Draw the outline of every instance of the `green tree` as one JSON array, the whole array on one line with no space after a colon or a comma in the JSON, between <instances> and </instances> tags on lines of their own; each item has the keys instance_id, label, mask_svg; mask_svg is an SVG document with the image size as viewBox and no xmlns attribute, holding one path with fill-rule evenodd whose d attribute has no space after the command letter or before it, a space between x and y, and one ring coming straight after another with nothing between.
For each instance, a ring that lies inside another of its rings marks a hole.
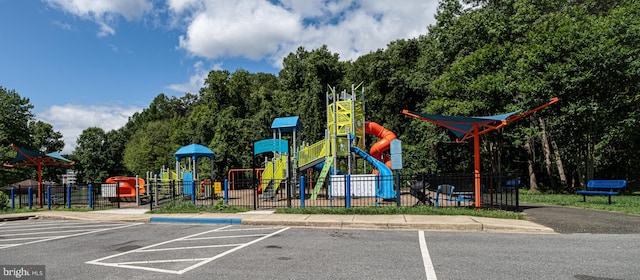
<instances>
[{"instance_id":1,"label":"green tree","mask_svg":"<svg viewBox=\"0 0 640 280\"><path fill-rule=\"evenodd\" d=\"M60 151L64 148L64 141L62 140L63 136L59 131L54 131L53 127L52 125L38 120L39 121L35 121L29 122L28 128L32 138L33 138L33 142L32 146L35 150L43 153L47 153L51 152Z\"/></svg>"},{"instance_id":2,"label":"green tree","mask_svg":"<svg viewBox=\"0 0 640 280\"><path fill-rule=\"evenodd\" d=\"M107 171L107 165L108 163L104 151L106 139L106 134L103 129L96 127L91 127L84 130L79 136L77 140L77 146L74 152L74 155L77 160L77 167L78 173L77 178L78 182L104 182L109 175Z\"/></svg>"},{"instance_id":3,"label":"green tree","mask_svg":"<svg viewBox=\"0 0 640 280\"><path fill-rule=\"evenodd\" d=\"M128 141L124 150L124 163L128 170L133 173L128 175L136 175L143 176L146 172L159 170L164 166L171 166L173 151L169 139L169 124L161 121L148 122L144 129L139 130L132 136L130 141Z\"/></svg>"},{"instance_id":4,"label":"green tree","mask_svg":"<svg viewBox=\"0 0 640 280\"><path fill-rule=\"evenodd\" d=\"M32 143L29 131L29 122L33 120L33 115L31 111L33 107L28 98L22 98L18 93L13 90L8 90L0 85L0 154L3 162L13 159L17 153L12 149L11 144L15 144L22 147L28 148L32 148L31 143ZM0 168L0 186L2 186L22 180L33 171L29 168L16 168L12 169L4 168Z\"/></svg>"}]
</instances>

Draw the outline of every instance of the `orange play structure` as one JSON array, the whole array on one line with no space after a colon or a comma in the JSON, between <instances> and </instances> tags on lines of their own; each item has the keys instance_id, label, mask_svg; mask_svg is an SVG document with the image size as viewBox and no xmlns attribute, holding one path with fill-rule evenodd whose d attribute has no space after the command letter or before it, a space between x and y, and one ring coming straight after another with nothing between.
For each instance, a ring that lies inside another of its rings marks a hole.
<instances>
[{"instance_id":1,"label":"orange play structure","mask_svg":"<svg viewBox=\"0 0 640 280\"><path fill-rule=\"evenodd\" d=\"M371 146L369 153L372 157L382 162L382 154L390 149L390 142L398 137L393 132L374 122L365 122L365 133L372 135L381 139ZM390 157L384 161L385 165L391 169L391 162Z\"/></svg>"},{"instance_id":2,"label":"orange play structure","mask_svg":"<svg viewBox=\"0 0 640 280\"><path fill-rule=\"evenodd\" d=\"M106 183L111 184L115 184L119 183L119 198L125 198L136 197L136 177L120 176L114 176L106 179ZM138 183L140 194L144 194L146 192L144 183L144 179L138 178Z\"/></svg>"}]
</instances>

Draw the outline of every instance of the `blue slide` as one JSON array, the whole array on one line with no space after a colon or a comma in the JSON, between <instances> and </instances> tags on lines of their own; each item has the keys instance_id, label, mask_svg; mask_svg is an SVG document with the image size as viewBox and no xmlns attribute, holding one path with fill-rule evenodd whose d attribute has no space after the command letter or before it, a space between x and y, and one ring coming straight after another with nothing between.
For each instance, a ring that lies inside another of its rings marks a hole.
<instances>
[{"instance_id":1,"label":"blue slide","mask_svg":"<svg viewBox=\"0 0 640 280\"><path fill-rule=\"evenodd\" d=\"M393 174L390 168L389 168L383 163L376 159L372 156L366 152L356 147L352 146L351 149L356 154L364 159L376 168L379 172L380 180L377 192L377 196L383 199L391 199L395 198L395 194L393 180Z\"/></svg>"}]
</instances>

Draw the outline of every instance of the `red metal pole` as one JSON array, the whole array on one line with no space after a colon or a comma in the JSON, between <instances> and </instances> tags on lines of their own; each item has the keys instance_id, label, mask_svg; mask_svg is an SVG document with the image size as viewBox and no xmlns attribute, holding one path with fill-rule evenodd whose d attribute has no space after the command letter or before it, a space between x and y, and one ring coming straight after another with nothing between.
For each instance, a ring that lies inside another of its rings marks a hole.
<instances>
[{"instance_id":1,"label":"red metal pole","mask_svg":"<svg viewBox=\"0 0 640 280\"><path fill-rule=\"evenodd\" d=\"M38 177L38 197L39 205L41 206L43 205L42 188L42 166L40 162L39 161L37 165Z\"/></svg>"}]
</instances>

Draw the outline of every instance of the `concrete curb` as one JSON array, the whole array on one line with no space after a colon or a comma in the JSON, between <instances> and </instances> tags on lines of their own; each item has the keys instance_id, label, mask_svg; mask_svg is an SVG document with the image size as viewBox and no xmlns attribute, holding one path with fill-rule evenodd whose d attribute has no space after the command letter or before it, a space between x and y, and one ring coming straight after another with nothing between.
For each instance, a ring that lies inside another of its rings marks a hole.
<instances>
[{"instance_id":1,"label":"concrete curb","mask_svg":"<svg viewBox=\"0 0 640 280\"><path fill-rule=\"evenodd\" d=\"M20 220L24 220L37 218L37 216L35 215L16 215L14 216L0 217L0 222L13 221Z\"/></svg>"},{"instance_id":2,"label":"concrete curb","mask_svg":"<svg viewBox=\"0 0 640 280\"><path fill-rule=\"evenodd\" d=\"M409 215L324 215L290 214L251 213L235 214L216 214L204 213L160 215L148 214L127 214L87 212L69 212L53 211L40 213L0 215L0 221L7 220L22 220L31 219L54 220L68 220L106 222L163 223L204 224L267 226L279 226L317 228L352 229L393 230L409 230L442 231L524 233L541 234L557 233L552 229L529 221L463 216L431 216Z\"/></svg>"}]
</instances>

